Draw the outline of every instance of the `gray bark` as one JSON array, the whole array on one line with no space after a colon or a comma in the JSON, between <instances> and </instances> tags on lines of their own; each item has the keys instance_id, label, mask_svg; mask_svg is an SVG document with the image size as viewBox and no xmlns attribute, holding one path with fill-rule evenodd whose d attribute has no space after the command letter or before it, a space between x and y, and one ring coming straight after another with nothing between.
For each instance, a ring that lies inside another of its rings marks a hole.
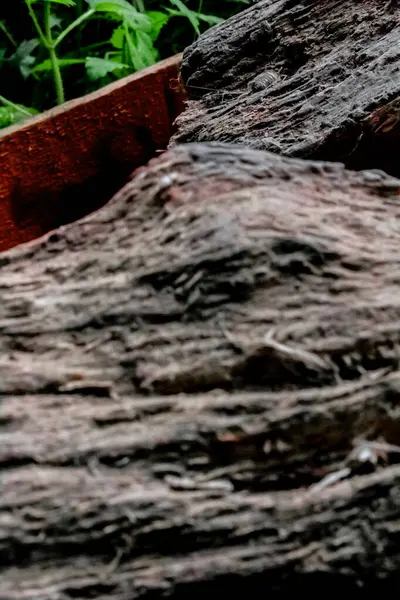
<instances>
[{"instance_id":1,"label":"gray bark","mask_svg":"<svg viewBox=\"0 0 400 600\"><path fill-rule=\"evenodd\" d=\"M349 455L361 439L397 445L400 439L398 354L400 333L399 258L399 182L380 172L349 172L340 165L296 160L219 143L176 147L140 170L106 207L82 220L0 256L0 597L6 599L167 598L202 597L207 593L296 593L353 592L366 587L380 592L397 582L399 566L400 466L396 450L373 446L367 461L360 449L350 461ZM340 473L345 478L329 485L328 475Z\"/></svg>"},{"instance_id":2,"label":"gray bark","mask_svg":"<svg viewBox=\"0 0 400 600\"><path fill-rule=\"evenodd\" d=\"M263 0L238 15L208 31L185 51L181 71L183 81L191 99L186 110L178 120L178 132L170 143L218 141L233 142L257 149L263 149L294 157L341 161L351 168L380 168L398 176L398 142L400 130L400 5L398 1L365 0L361 2L352 0ZM270 74L264 82L259 80L266 71ZM278 78L272 80L271 71Z\"/></svg>"}]
</instances>

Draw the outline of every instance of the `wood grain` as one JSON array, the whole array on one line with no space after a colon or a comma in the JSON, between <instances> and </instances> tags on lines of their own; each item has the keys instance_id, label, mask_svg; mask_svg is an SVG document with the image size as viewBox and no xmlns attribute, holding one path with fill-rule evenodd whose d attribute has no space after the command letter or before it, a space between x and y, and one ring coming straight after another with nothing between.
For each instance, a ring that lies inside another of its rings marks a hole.
<instances>
[{"instance_id":1,"label":"wood grain","mask_svg":"<svg viewBox=\"0 0 400 600\"><path fill-rule=\"evenodd\" d=\"M400 124L397 116L400 93L400 2L337 0L262 0L241 13L208 31L184 51L181 72L182 78L191 99L186 110L178 120L178 132L170 143L219 141L235 143L295 157L344 162L350 168L381 168L396 176L400 175L399 162ZM280 78L275 84L262 90L252 87L252 82L265 71L275 72ZM392 128L378 131L371 124L378 109L386 113Z\"/></svg>"},{"instance_id":2,"label":"wood grain","mask_svg":"<svg viewBox=\"0 0 400 600\"><path fill-rule=\"evenodd\" d=\"M0 597L9 600L186 598L254 589L255 597L302 591L306 593L383 591L397 585L400 560L398 538L400 465L397 452L381 456L375 466L369 461L352 464L345 480L318 489L311 487L349 464L347 458L360 438L400 445L398 349L400 340L399 251L399 181L379 172L348 172L339 164L308 162L223 144L196 144L176 147L138 170L130 182L103 209L0 257Z\"/></svg>"}]
</instances>

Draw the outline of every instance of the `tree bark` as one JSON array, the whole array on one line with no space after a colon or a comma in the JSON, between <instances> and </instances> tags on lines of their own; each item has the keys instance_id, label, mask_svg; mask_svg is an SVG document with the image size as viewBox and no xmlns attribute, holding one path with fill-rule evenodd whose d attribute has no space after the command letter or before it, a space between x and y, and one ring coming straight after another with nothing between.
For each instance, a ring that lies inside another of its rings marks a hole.
<instances>
[{"instance_id":1,"label":"tree bark","mask_svg":"<svg viewBox=\"0 0 400 600\"><path fill-rule=\"evenodd\" d=\"M0 353L0 597L9 600L92 598L131 599L202 597L209 592L270 594L333 591L358 593L364 587L381 592L399 581L400 462L396 448L384 446L400 442L398 349L400 336L399 255L400 181L378 171L347 172L340 164L302 161L224 144L196 144L175 147L139 171L108 205L92 215L1 256Z\"/></svg>"},{"instance_id":2,"label":"tree bark","mask_svg":"<svg viewBox=\"0 0 400 600\"><path fill-rule=\"evenodd\" d=\"M185 51L181 71L183 81L192 99L178 121L178 132L170 143L216 141L233 142L257 149L263 149L294 157L341 161L351 168L381 168L397 176L399 172L397 156L400 132L400 6L399 1L363 0L263 0L236 16L210 30ZM270 75L264 83L259 79L266 70Z\"/></svg>"}]
</instances>

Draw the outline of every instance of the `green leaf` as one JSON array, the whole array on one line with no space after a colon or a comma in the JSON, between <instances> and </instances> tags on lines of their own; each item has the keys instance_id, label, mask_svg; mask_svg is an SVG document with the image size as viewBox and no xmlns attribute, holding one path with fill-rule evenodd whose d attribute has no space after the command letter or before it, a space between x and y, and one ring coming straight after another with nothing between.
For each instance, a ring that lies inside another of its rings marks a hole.
<instances>
[{"instance_id":1,"label":"green leaf","mask_svg":"<svg viewBox=\"0 0 400 600\"><path fill-rule=\"evenodd\" d=\"M104 77L110 73L115 73L123 69L129 69L129 66L125 64L113 61L95 57L86 57L86 69L88 77L93 81L100 79Z\"/></svg>"},{"instance_id":2,"label":"green leaf","mask_svg":"<svg viewBox=\"0 0 400 600\"><path fill-rule=\"evenodd\" d=\"M53 29L57 28L61 28L62 23L60 18L57 16L53 14L51 14L50 17L50 28Z\"/></svg>"},{"instance_id":3,"label":"green leaf","mask_svg":"<svg viewBox=\"0 0 400 600\"><path fill-rule=\"evenodd\" d=\"M60 4L65 6L72 7L76 5L76 4L75 0L26 0L27 3L31 5L38 2L48 2L54 4Z\"/></svg>"},{"instance_id":4,"label":"green leaf","mask_svg":"<svg viewBox=\"0 0 400 600\"><path fill-rule=\"evenodd\" d=\"M199 20L203 21L209 24L210 25L215 25L223 22L224 20L225 19L212 15L208 15L200 13L197 13Z\"/></svg>"},{"instance_id":5,"label":"green leaf","mask_svg":"<svg viewBox=\"0 0 400 600\"><path fill-rule=\"evenodd\" d=\"M190 22L197 35L200 35L200 31L199 22L203 21L211 25L215 25L224 21L224 19L212 15L208 15L191 10L185 6L181 0L170 0L170 3L177 7L178 11L170 8L166 9L170 15L177 16L186 17Z\"/></svg>"},{"instance_id":6,"label":"green leaf","mask_svg":"<svg viewBox=\"0 0 400 600\"><path fill-rule=\"evenodd\" d=\"M168 12L177 16L183 16L187 18L190 22L197 35L200 35L198 13L195 12L186 7L181 0L170 0L170 4L174 5L179 11L175 11L172 9L168 9Z\"/></svg>"},{"instance_id":7,"label":"green leaf","mask_svg":"<svg viewBox=\"0 0 400 600\"><path fill-rule=\"evenodd\" d=\"M147 33L140 30L131 30L125 22L124 24L124 42L122 50L125 62L128 62L135 71L138 71L153 64L158 58L158 52L154 47L152 39Z\"/></svg>"},{"instance_id":8,"label":"green leaf","mask_svg":"<svg viewBox=\"0 0 400 600\"><path fill-rule=\"evenodd\" d=\"M32 69L32 73L48 72L53 70L52 64L50 59L46 59L37 65ZM85 64L87 60L83 59L58 59L58 65L61 67L66 67L79 64Z\"/></svg>"},{"instance_id":9,"label":"green leaf","mask_svg":"<svg viewBox=\"0 0 400 600\"><path fill-rule=\"evenodd\" d=\"M91 8L103 12L111 12L120 10L124 10L128 11L132 10L136 12L138 11L133 7L131 3L126 0L86 0L90 7Z\"/></svg>"},{"instance_id":10,"label":"green leaf","mask_svg":"<svg viewBox=\"0 0 400 600\"><path fill-rule=\"evenodd\" d=\"M145 32L141 31L135 32L136 42L135 46L136 52L136 69L139 70L145 68L154 64L158 59L158 53L155 47L154 47L152 38Z\"/></svg>"},{"instance_id":11,"label":"green leaf","mask_svg":"<svg viewBox=\"0 0 400 600\"><path fill-rule=\"evenodd\" d=\"M24 40L18 47L14 54L10 58L8 62L18 68L25 79L31 74L32 68L36 60L36 59L33 55L34 50L38 47L40 43L37 38L34 38L30 40Z\"/></svg>"},{"instance_id":12,"label":"green leaf","mask_svg":"<svg viewBox=\"0 0 400 600\"><path fill-rule=\"evenodd\" d=\"M123 28L121 27L117 27L113 32L110 42L113 47L119 50L121 50L123 47L124 40L125 36L125 32Z\"/></svg>"},{"instance_id":13,"label":"green leaf","mask_svg":"<svg viewBox=\"0 0 400 600\"><path fill-rule=\"evenodd\" d=\"M154 43L158 39L161 29L169 22L170 16L166 13L158 11L147 11L146 14L149 18L151 23L151 27L149 35Z\"/></svg>"},{"instance_id":14,"label":"green leaf","mask_svg":"<svg viewBox=\"0 0 400 600\"><path fill-rule=\"evenodd\" d=\"M15 105L15 107L5 106L0 106L0 128L7 127L16 123L24 120L28 118L26 114L27 110L32 116L38 113L35 109L21 105ZM19 106L24 112L17 110Z\"/></svg>"},{"instance_id":15,"label":"green leaf","mask_svg":"<svg viewBox=\"0 0 400 600\"><path fill-rule=\"evenodd\" d=\"M132 28L137 29L150 30L151 24L150 19L144 14L140 12L135 8L126 0L111 0L107 1L101 0L86 0L91 8L96 11L99 12L107 13L110 17L120 21L126 22Z\"/></svg>"}]
</instances>

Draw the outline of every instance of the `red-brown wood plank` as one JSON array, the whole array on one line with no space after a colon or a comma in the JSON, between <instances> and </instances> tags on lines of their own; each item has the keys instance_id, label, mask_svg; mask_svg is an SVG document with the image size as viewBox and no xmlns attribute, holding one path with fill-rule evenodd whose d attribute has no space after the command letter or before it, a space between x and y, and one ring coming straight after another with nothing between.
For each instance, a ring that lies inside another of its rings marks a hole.
<instances>
[{"instance_id":1,"label":"red-brown wood plank","mask_svg":"<svg viewBox=\"0 0 400 600\"><path fill-rule=\"evenodd\" d=\"M104 204L124 182L132 170L145 163L160 149L165 149L171 135L174 119L182 109L184 96L176 84L181 57L178 55L81 98L67 102L20 125L10 127L0 132L0 251L33 239L62 224L75 220Z\"/></svg>"}]
</instances>

